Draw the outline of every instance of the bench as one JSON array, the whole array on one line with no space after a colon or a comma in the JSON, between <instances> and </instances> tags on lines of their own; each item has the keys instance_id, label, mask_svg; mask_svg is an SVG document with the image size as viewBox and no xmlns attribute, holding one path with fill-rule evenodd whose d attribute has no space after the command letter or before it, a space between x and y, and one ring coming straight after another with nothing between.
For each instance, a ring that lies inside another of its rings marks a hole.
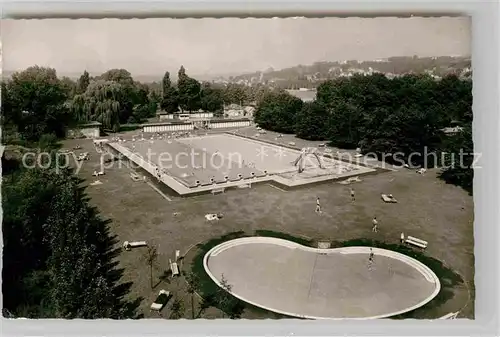
<instances>
[{"instance_id":1,"label":"bench","mask_svg":"<svg viewBox=\"0 0 500 337\"><path fill-rule=\"evenodd\" d=\"M206 220L209 221L219 220L219 218L218 214L206 214L205 217Z\"/></svg>"},{"instance_id":2,"label":"bench","mask_svg":"<svg viewBox=\"0 0 500 337\"><path fill-rule=\"evenodd\" d=\"M340 182L338 183L346 185L349 184L357 182L361 182L362 180L358 177L360 176L355 176L357 177L351 177L347 179Z\"/></svg>"},{"instance_id":3,"label":"bench","mask_svg":"<svg viewBox=\"0 0 500 337\"><path fill-rule=\"evenodd\" d=\"M132 248L147 246L147 242L145 241L137 241L133 242L125 241L123 244L123 248L128 251Z\"/></svg>"},{"instance_id":4,"label":"bench","mask_svg":"<svg viewBox=\"0 0 500 337\"><path fill-rule=\"evenodd\" d=\"M428 242L411 236L408 236L405 241L407 244L411 244L412 245L417 246L423 249L427 248L428 244Z\"/></svg>"},{"instance_id":5,"label":"bench","mask_svg":"<svg viewBox=\"0 0 500 337\"><path fill-rule=\"evenodd\" d=\"M398 202L391 194L387 195L385 194L381 194L381 196L382 200L386 203L396 203Z\"/></svg>"},{"instance_id":6,"label":"bench","mask_svg":"<svg viewBox=\"0 0 500 337\"><path fill-rule=\"evenodd\" d=\"M421 174L421 175L425 174L427 170L425 168L421 168L417 170L416 169L416 173Z\"/></svg>"},{"instance_id":7,"label":"bench","mask_svg":"<svg viewBox=\"0 0 500 337\"><path fill-rule=\"evenodd\" d=\"M211 192L213 195L221 193L224 193L225 189L224 187L219 187L221 188L216 188L211 190Z\"/></svg>"},{"instance_id":8,"label":"bench","mask_svg":"<svg viewBox=\"0 0 500 337\"><path fill-rule=\"evenodd\" d=\"M151 310L160 311L162 310L167 303L170 297L170 292L162 289L159 293L157 297L150 307Z\"/></svg>"},{"instance_id":9,"label":"bench","mask_svg":"<svg viewBox=\"0 0 500 337\"><path fill-rule=\"evenodd\" d=\"M140 176L135 173L132 173L131 171L130 176L133 181L137 181L136 182L141 180Z\"/></svg>"},{"instance_id":10,"label":"bench","mask_svg":"<svg viewBox=\"0 0 500 337\"><path fill-rule=\"evenodd\" d=\"M178 276L180 274L179 271L178 264L175 262L171 262L173 261L169 260L170 264L170 268L173 276Z\"/></svg>"},{"instance_id":11,"label":"bench","mask_svg":"<svg viewBox=\"0 0 500 337\"><path fill-rule=\"evenodd\" d=\"M104 171L98 171L100 172L94 171L92 175L96 177L100 176L105 174Z\"/></svg>"}]
</instances>

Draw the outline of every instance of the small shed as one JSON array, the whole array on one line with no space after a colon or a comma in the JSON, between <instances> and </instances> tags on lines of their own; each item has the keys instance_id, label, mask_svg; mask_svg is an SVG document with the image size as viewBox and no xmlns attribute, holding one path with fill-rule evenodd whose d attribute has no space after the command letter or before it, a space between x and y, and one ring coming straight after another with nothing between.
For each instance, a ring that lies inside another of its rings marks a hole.
<instances>
[{"instance_id":1,"label":"small shed","mask_svg":"<svg viewBox=\"0 0 500 337\"><path fill-rule=\"evenodd\" d=\"M99 138L100 136L100 132L102 127L102 123L94 121L94 122L87 123L78 125L76 128L69 130L67 134L68 138Z\"/></svg>"},{"instance_id":2,"label":"small shed","mask_svg":"<svg viewBox=\"0 0 500 337\"><path fill-rule=\"evenodd\" d=\"M161 111L156 113L157 116L160 121L169 120L173 120L175 117L174 113L170 113L163 111Z\"/></svg>"}]
</instances>

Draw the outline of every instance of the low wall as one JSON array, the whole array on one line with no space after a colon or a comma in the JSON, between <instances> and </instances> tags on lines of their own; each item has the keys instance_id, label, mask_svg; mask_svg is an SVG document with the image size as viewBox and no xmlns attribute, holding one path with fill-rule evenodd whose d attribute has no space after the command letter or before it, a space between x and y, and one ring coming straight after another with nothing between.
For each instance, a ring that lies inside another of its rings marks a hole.
<instances>
[{"instance_id":1,"label":"low wall","mask_svg":"<svg viewBox=\"0 0 500 337\"><path fill-rule=\"evenodd\" d=\"M180 123L178 124L154 124L150 125L146 124L142 126L144 134L145 133L155 133L179 131L187 131L194 130L194 125L191 123Z\"/></svg>"}]
</instances>

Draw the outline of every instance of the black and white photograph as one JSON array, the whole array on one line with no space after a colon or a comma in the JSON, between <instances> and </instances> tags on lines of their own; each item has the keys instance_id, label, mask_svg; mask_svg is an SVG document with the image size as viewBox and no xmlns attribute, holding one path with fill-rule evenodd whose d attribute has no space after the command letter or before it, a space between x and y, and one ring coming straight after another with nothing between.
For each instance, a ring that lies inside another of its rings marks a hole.
<instances>
[{"instance_id":1,"label":"black and white photograph","mask_svg":"<svg viewBox=\"0 0 500 337\"><path fill-rule=\"evenodd\" d=\"M482 154L474 152L472 121L471 17L357 17L318 18L82 19L6 19L1 21L1 109L3 245L2 278L2 313L5 318L212 320L280 320L475 319L474 207L473 178Z\"/></svg>"}]
</instances>

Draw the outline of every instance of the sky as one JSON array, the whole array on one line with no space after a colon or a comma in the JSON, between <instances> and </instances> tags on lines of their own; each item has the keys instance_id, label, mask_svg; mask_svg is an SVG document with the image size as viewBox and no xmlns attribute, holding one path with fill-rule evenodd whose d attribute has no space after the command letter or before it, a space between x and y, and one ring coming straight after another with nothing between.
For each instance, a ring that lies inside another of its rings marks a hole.
<instances>
[{"instance_id":1,"label":"sky","mask_svg":"<svg viewBox=\"0 0 500 337\"><path fill-rule=\"evenodd\" d=\"M413 18L331 18L311 19L307 18L289 19L138 19L130 20L108 19L96 20L82 19L2 20L1 27L3 66L4 71L21 70L33 65L54 67L59 73L80 73L86 70L95 75L113 68L125 68L134 75L162 75L166 70L175 73L182 64L189 74L210 75L240 73L264 70L269 68L280 69L300 64L307 65L318 61L371 60L396 56L471 56L471 24L469 18Z\"/></svg>"}]
</instances>

